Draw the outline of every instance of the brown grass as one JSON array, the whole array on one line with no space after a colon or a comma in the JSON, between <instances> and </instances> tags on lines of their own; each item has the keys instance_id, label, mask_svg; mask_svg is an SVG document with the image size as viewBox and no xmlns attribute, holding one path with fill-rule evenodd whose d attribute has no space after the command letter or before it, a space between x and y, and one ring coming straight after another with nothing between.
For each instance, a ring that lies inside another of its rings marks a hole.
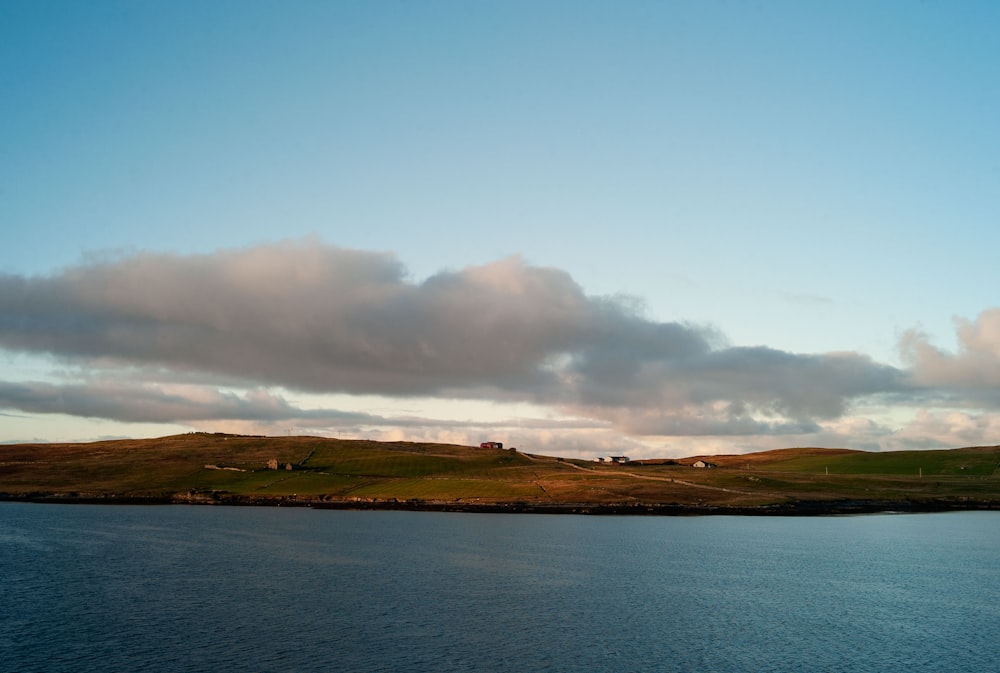
<instances>
[{"instance_id":1,"label":"brown grass","mask_svg":"<svg viewBox=\"0 0 1000 673\"><path fill-rule=\"evenodd\" d=\"M801 502L893 500L926 502L971 501L1000 504L1000 447L875 454L844 449L794 448L743 455L703 456L720 467L700 470L689 466L699 457L670 461L641 461L623 466L452 445L399 442L387 443L307 437L258 437L193 433L156 439L108 441L83 444L44 444L0 445L0 493L16 498L72 494L79 497L128 497L191 498L201 494L250 498L299 497L326 501L379 500L451 502L621 505L646 504L734 507ZM292 471L265 469L271 459L295 466ZM205 469L207 464L241 470Z\"/></svg>"}]
</instances>

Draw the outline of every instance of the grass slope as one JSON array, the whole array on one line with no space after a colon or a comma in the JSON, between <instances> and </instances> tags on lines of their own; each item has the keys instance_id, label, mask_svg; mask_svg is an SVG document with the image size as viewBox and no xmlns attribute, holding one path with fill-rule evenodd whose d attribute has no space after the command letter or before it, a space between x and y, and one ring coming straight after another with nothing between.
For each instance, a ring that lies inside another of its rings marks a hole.
<instances>
[{"instance_id":1,"label":"grass slope","mask_svg":"<svg viewBox=\"0 0 1000 673\"><path fill-rule=\"evenodd\" d=\"M649 461L625 466L607 465L493 449L408 442L387 443L307 437L254 437L218 434L194 433L148 440L126 440L78 444L0 445L0 492L8 497L157 498L179 501L220 500L264 501L281 498L311 502L412 501L466 504L486 503L587 504L645 504L740 508L796 502L877 501L1000 503L1000 447L977 447L951 450L874 453L836 449L798 448L744 455L704 457L719 468L693 469L694 458L677 461ZM268 461L277 461L281 469L267 469Z\"/></svg>"}]
</instances>

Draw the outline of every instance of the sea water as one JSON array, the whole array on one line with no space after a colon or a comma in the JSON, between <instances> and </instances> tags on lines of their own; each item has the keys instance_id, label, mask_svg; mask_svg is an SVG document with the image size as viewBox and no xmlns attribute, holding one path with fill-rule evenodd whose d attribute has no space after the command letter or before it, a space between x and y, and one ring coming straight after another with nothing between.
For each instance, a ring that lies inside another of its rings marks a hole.
<instances>
[{"instance_id":1,"label":"sea water","mask_svg":"<svg viewBox=\"0 0 1000 673\"><path fill-rule=\"evenodd\" d=\"M626 517L342 511L249 507L47 505L0 503L0 672L158 671L622 672L977 672L1000 670L1000 513L985 512L809 518L777 517Z\"/></svg>"}]
</instances>

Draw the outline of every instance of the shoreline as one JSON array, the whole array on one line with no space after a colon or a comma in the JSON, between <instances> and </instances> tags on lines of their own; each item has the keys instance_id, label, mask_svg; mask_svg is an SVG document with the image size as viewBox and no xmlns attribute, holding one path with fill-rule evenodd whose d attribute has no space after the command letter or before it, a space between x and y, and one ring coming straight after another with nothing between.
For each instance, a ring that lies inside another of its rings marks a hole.
<instances>
[{"instance_id":1,"label":"shoreline","mask_svg":"<svg viewBox=\"0 0 1000 673\"><path fill-rule=\"evenodd\" d=\"M162 495L147 495L59 493L33 492L20 494L0 493L0 502L26 502L42 504L153 505L185 505L255 507L293 507L334 510L450 512L463 513L565 514L599 516L833 516L888 513L930 513L956 511L1000 511L1000 502L970 498L919 500L855 500L793 501L763 505L745 506L672 503L542 503L520 502L472 502L378 499L364 500L326 499L319 497L241 495L221 492Z\"/></svg>"}]
</instances>

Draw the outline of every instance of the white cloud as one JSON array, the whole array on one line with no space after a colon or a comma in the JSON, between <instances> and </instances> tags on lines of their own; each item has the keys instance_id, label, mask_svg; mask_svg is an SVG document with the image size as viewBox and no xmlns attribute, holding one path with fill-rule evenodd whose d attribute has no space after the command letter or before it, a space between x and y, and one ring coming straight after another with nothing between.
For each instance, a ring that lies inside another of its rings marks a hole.
<instances>
[{"instance_id":1,"label":"white cloud","mask_svg":"<svg viewBox=\"0 0 1000 673\"><path fill-rule=\"evenodd\" d=\"M939 404L966 409L1000 409L1000 308L991 308L981 312L975 320L955 318L957 348L955 352L949 352L933 344L925 334L916 329L907 331L902 337L900 343L901 354L910 367L913 382L924 389L926 397L937 400Z\"/></svg>"},{"instance_id":2,"label":"white cloud","mask_svg":"<svg viewBox=\"0 0 1000 673\"><path fill-rule=\"evenodd\" d=\"M1000 307L983 311L973 322L962 318L955 318L958 352L950 353L934 346L924 334L917 330L910 330L903 335L901 342L901 351L912 366L915 380L922 385L933 386L939 385L976 388L1000 386Z\"/></svg>"},{"instance_id":3,"label":"white cloud","mask_svg":"<svg viewBox=\"0 0 1000 673\"><path fill-rule=\"evenodd\" d=\"M981 413L969 413L952 410L931 410L923 409L918 411L913 419L895 432L886 441L886 449L921 448L949 448L971 446L995 445L1000 434L1000 414L987 412Z\"/></svg>"}]
</instances>

